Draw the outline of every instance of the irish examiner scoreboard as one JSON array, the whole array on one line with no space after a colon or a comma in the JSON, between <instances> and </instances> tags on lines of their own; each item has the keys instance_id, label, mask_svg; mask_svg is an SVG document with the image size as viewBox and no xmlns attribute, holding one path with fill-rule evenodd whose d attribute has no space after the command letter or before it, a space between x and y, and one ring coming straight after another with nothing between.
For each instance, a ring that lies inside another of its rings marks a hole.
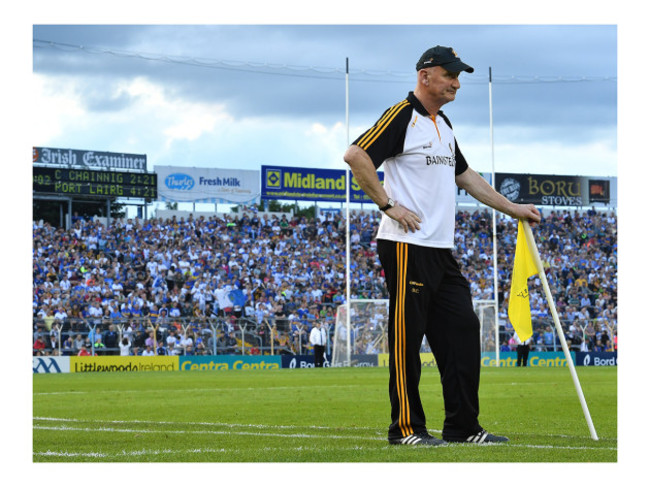
<instances>
[{"instance_id":1,"label":"irish examiner scoreboard","mask_svg":"<svg viewBox=\"0 0 650 487\"><path fill-rule=\"evenodd\" d=\"M111 197L157 199L157 175L152 173L117 171L109 171L89 169L59 168L33 166L33 188L34 192L64 195L78 195Z\"/></svg>"}]
</instances>

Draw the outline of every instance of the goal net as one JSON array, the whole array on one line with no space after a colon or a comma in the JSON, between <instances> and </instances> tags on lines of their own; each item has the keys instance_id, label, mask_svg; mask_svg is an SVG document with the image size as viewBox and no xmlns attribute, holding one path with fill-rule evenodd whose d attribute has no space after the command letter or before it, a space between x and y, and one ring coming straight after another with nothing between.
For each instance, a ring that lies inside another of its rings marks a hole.
<instances>
[{"instance_id":1,"label":"goal net","mask_svg":"<svg viewBox=\"0 0 650 487\"><path fill-rule=\"evenodd\" d=\"M337 306L332 352L332 367L338 367L351 365L355 355L388 353L387 335L389 299L368 300L352 299L350 303L350 316L348 328L347 308L346 304Z\"/></svg>"},{"instance_id":2,"label":"goal net","mask_svg":"<svg viewBox=\"0 0 650 487\"><path fill-rule=\"evenodd\" d=\"M497 338L496 334L498 330L496 328L498 325L495 314L495 300L474 300L473 303L475 312L479 319L480 324L481 344L481 352L494 352L498 351L498 343L495 341Z\"/></svg>"},{"instance_id":3,"label":"goal net","mask_svg":"<svg viewBox=\"0 0 650 487\"><path fill-rule=\"evenodd\" d=\"M387 337L389 302L387 299L368 300L354 299L350 301L350 313L349 328L347 314L348 306L344 304L337 307L332 350L332 367L339 367L352 365L356 356L370 354L388 353L388 342ZM474 309L479 319L481 326L481 352L496 352L495 341L495 305L493 300L475 300ZM424 337L421 352L430 352L430 347Z\"/></svg>"}]
</instances>

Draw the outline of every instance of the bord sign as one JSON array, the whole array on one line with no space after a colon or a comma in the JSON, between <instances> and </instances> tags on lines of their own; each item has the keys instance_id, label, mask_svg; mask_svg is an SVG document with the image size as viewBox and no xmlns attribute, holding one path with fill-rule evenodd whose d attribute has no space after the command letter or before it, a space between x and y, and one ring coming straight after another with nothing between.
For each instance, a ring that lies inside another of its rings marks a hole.
<instances>
[{"instance_id":1,"label":"bord sign","mask_svg":"<svg viewBox=\"0 0 650 487\"><path fill-rule=\"evenodd\" d=\"M281 355L282 363L282 368L298 369L303 368L315 368L314 355ZM330 367L331 359L331 355L326 355L323 367Z\"/></svg>"},{"instance_id":2,"label":"bord sign","mask_svg":"<svg viewBox=\"0 0 650 487\"><path fill-rule=\"evenodd\" d=\"M576 365L585 366L617 366L617 352L578 352L576 355Z\"/></svg>"}]
</instances>

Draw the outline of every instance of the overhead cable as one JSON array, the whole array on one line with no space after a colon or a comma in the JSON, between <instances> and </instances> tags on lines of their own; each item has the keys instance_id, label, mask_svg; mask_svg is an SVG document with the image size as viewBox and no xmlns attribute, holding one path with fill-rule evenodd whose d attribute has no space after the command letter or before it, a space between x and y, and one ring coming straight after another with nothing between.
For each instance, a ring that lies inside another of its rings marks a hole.
<instances>
[{"instance_id":1,"label":"overhead cable","mask_svg":"<svg viewBox=\"0 0 650 487\"><path fill-rule=\"evenodd\" d=\"M83 51L89 54L100 55L111 55L117 57L138 59L148 61L160 62L223 70L252 72L260 74L325 79L343 79L346 73L344 67L338 68L315 66L307 66L273 63L227 60L208 59L184 56L177 56L165 54L155 54L65 43L38 39L33 39L33 45L34 49L55 49L70 52ZM535 84L558 83L572 83L616 81L617 76L542 76L504 75L491 77L493 82L501 84ZM350 81L385 83L391 83L412 82L412 73L384 70L373 70L349 69ZM488 75L464 78L463 82L469 84L484 84L488 82Z\"/></svg>"}]
</instances>

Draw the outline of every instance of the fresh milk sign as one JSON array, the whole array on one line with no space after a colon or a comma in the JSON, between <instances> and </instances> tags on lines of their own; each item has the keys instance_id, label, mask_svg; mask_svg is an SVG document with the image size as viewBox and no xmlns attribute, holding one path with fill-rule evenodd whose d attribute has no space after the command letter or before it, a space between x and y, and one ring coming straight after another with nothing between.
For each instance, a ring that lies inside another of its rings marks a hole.
<instances>
[{"instance_id":1,"label":"fresh milk sign","mask_svg":"<svg viewBox=\"0 0 650 487\"><path fill-rule=\"evenodd\" d=\"M163 201L248 204L259 202L260 194L260 171L172 166L155 166L155 171L158 176L158 189L159 199Z\"/></svg>"}]
</instances>

